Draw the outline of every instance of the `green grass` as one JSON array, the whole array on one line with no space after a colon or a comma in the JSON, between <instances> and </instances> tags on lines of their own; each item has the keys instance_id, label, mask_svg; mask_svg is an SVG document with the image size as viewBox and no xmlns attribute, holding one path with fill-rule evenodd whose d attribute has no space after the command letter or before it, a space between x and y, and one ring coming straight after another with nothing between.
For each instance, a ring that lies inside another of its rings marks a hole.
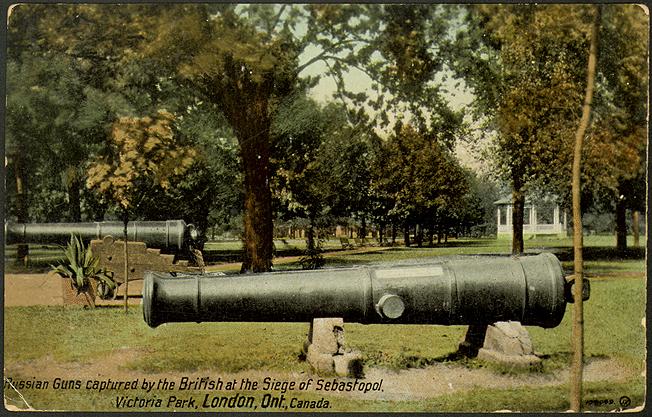
<instances>
[{"instance_id":1,"label":"green grass","mask_svg":"<svg viewBox=\"0 0 652 417\"><path fill-rule=\"evenodd\" d=\"M142 353L124 366L143 376L157 372L183 373L198 371L213 375L250 369L298 373L310 372L306 363L297 360L308 326L300 323L228 323L172 324L150 329L143 323L139 307L132 308L127 316L121 309L99 309L92 311L75 308L53 307L14 307L5 309L5 365L48 357L58 362L92 363L119 349L134 349ZM592 286L592 297L585 305L586 329L586 357L614 358L634 376L624 383L585 383L585 399L610 400L627 394L636 404L641 403L645 381L637 376L644 369L645 351L645 335L641 322L645 306L645 282L641 279L626 278L597 281ZM346 344L363 352L367 364L396 370L423 366L455 359L451 356L465 332L465 326L401 326L363 325L348 323L346 327ZM328 397L334 407L328 411L478 411L496 409L518 409L526 411L561 410L567 407L567 388L555 386L518 390L496 390L480 389L418 401L366 401ZM567 366L571 349L569 340L571 314L567 314L561 325L553 329L528 328L536 351L544 356L543 367L535 372L552 373ZM99 409L111 409L116 394L75 391L66 394L65 401L57 391L47 390L30 393L31 405L38 408L83 410L95 403ZM507 373L504 369L474 360L457 360L458 364L471 368L485 367L497 373ZM313 393L301 393L298 398L321 398ZM606 411L608 403L591 409ZM159 399L171 393L158 392ZM258 403L261 393L255 394ZM18 378L30 375L13 375ZM199 399L205 393L197 393Z\"/></svg>"},{"instance_id":2,"label":"green grass","mask_svg":"<svg viewBox=\"0 0 652 417\"><path fill-rule=\"evenodd\" d=\"M592 282L591 287L591 298L584 304L585 334L585 353L587 357L597 357L604 356L616 358L632 369L641 370L645 359L645 330L642 324L642 320L645 316L646 294L645 280L640 279L616 279ZM571 314L572 305L568 305L566 314L560 326L552 329L543 329L535 327L529 329L536 350L547 355L553 355L563 353L570 354Z\"/></svg>"},{"instance_id":3,"label":"green grass","mask_svg":"<svg viewBox=\"0 0 652 417\"><path fill-rule=\"evenodd\" d=\"M149 328L143 320L141 308L132 307L127 315L120 308L100 308L91 311L80 308L62 307L14 307L5 309L5 360L9 362L32 360L50 355L56 361L89 363L118 349L127 348L145 352L140 358L129 364L129 368L146 372L175 371L193 371L199 369L208 369L229 372L266 367L278 370L292 369L299 371L308 369L296 360L300 352L301 344L308 330L308 324L296 323L200 323L185 323L164 325L154 329ZM192 355L188 354L188 346L192 346Z\"/></svg>"},{"instance_id":4,"label":"green grass","mask_svg":"<svg viewBox=\"0 0 652 417\"><path fill-rule=\"evenodd\" d=\"M168 324L152 330L144 324L140 307L131 308L128 314L117 308L99 308L95 310L53 306L49 307L5 307L4 361L6 370L15 378L29 378L35 376L21 374L19 365L45 359L74 366L95 363L119 350L136 351L137 355L120 366L143 377L156 373L168 373L180 376L190 372L197 372L216 377L225 373L254 370L303 375L311 372L307 363L297 360L309 326L302 323L196 323ZM640 375L645 368L645 330L641 322L645 314L646 298L645 265L643 259L618 259L612 248L605 248L603 237L587 237L589 259L586 263L587 273L592 277L591 298L585 305L585 354L587 359L604 358L616 361L624 370L626 380L584 383L584 397L587 410L606 411L617 409L620 397L628 395L634 405L642 403L646 382ZM396 370L424 367L435 363L450 362L469 368L483 367L497 374L512 374L515 379L524 373L553 374L567 367L570 360L571 308L569 304L563 322L554 329L528 328L536 352L543 356L543 364L535 369L518 371L472 359L457 359L454 354L466 330L466 326L378 325L346 324L346 341L349 346L362 352L366 365ZM523 389L476 389L424 400L388 401L359 400L325 395L332 405L327 411L465 411L469 412L507 409L525 411L562 411L568 408L568 386L548 386ZM327 258L329 264L355 264L392 261L464 253L501 253L509 251L509 246L494 240L452 241L449 245L436 248L391 248L381 252L353 254L346 257ZM38 409L92 410L116 410L113 405L117 392L67 391L63 396L60 391L50 389L42 391L27 390L26 395L31 405ZM562 257L569 248L564 246L564 241L532 241L525 242L529 249L557 248ZM152 394L165 399L170 395L193 395L201 400L206 392L171 392L157 391ZM318 399L322 396L311 392L292 395L302 399ZM20 398L7 392L7 404L21 406ZM262 392L251 393L259 404ZM570 267L570 260L564 260L564 267ZM224 408L210 411L238 411Z\"/></svg>"}]
</instances>

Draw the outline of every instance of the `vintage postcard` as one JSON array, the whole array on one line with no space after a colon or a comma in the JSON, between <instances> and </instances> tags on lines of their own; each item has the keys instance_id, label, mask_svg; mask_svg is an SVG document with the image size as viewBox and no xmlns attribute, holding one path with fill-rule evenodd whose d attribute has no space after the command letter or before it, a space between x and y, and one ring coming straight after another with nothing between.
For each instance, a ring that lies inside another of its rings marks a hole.
<instances>
[{"instance_id":1,"label":"vintage postcard","mask_svg":"<svg viewBox=\"0 0 652 417\"><path fill-rule=\"evenodd\" d=\"M4 143L4 408L13 412L373 412L377 413L600 412L642 411L646 408L646 286L649 9L637 4L361 4L235 3L95 4L23 3L7 7Z\"/></svg>"}]
</instances>

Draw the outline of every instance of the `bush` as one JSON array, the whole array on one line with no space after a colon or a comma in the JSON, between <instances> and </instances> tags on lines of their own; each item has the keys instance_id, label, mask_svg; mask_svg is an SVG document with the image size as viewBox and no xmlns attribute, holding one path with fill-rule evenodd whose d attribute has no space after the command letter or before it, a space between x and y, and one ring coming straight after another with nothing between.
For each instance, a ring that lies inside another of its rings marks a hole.
<instances>
[{"instance_id":1,"label":"bush","mask_svg":"<svg viewBox=\"0 0 652 417\"><path fill-rule=\"evenodd\" d=\"M95 280L100 288L110 291L115 290L116 284L113 278L113 273L99 267L99 258L94 256L90 247L86 247L80 238L71 235L70 241L64 251L64 259L58 266L51 266L53 272L64 278L70 278L71 284L78 294L84 294L89 305L94 308L95 306L93 298L91 295L91 280Z\"/></svg>"}]
</instances>

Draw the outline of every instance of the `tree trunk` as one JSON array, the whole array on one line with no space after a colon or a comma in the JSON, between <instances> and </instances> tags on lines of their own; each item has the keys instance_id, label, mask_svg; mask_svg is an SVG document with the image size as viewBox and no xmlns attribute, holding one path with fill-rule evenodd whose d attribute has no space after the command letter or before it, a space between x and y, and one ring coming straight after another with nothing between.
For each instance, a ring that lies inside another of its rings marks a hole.
<instances>
[{"instance_id":1,"label":"tree trunk","mask_svg":"<svg viewBox=\"0 0 652 417\"><path fill-rule=\"evenodd\" d=\"M626 204L625 199L619 198L616 204L616 242L617 250L622 252L626 250L627 246L627 234L626 211Z\"/></svg>"},{"instance_id":2,"label":"tree trunk","mask_svg":"<svg viewBox=\"0 0 652 417\"><path fill-rule=\"evenodd\" d=\"M514 181L514 188L512 196L512 226L513 230L512 241L512 255L521 255L524 251L523 229L525 196L523 188L519 181Z\"/></svg>"},{"instance_id":3,"label":"tree trunk","mask_svg":"<svg viewBox=\"0 0 652 417\"><path fill-rule=\"evenodd\" d=\"M405 247L409 247L410 245L410 226L407 222L404 227L404 241Z\"/></svg>"},{"instance_id":4,"label":"tree trunk","mask_svg":"<svg viewBox=\"0 0 652 417\"><path fill-rule=\"evenodd\" d=\"M422 226L421 224L417 224L415 227L415 239L418 247L421 248L423 243L423 231Z\"/></svg>"},{"instance_id":5,"label":"tree trunk","mask_svg":"<svg viewBox=\"0 0 652 417\"><path fill-rule=\"evenodd\" d=\"M22 162L19 156L14 156L14 168L16 184L16 218L19 223L28 223L28 218L24 180ZM26 244L17 244L17 252L16 263L22 264L26 264L29 253L29 246Z\"/></svg>"},{"instance_id":6,"label":"tree trunk","mask_svg":"<svg viewBox=\"0 0 652 417\"><path fill-rule=\"evenodd\" d=\"M391 241L393 247L396 243L397 230L396 225L395 223L392 223L391 232Z\"/></svg>"},{"instance_id":7,"label":"tree trunk","mask_svg":"<svg viewBox=\"0 0 652 417\"><path fill-rule=\"evenodd\" d=\"M244 169L245 200L244 215L244 258L240 272L265 272L271 270L273 253L273 223L271 197L269 185L270 176L269 169L270 150L268 126L261 126L261 130L255 130L245 137L238 136Z\"/></svg>"},{"instance_id":8,"label":"tree trunk","mask_svg":"<svg viewBox=\"0 0 652 417\"><path fill-rule=\"evenodd\" d=\"M70 183L68 189L69 220L72 222L81 222L81 210L80 191L81 183L79 178L76 174Z\"/></svg>"},{"instance_id":9,"label":"tree trunk","mask_svg":"<svg viewBox=\"0 0 652 417\"><path fill-rule=\"evenodd\" d=\"M429 246L432 247L433 247L434 243L434 228L431 224L428 230L428 234Z\"/></svg>"},{"instance_id":10,"label":"tree trunk","mask_svg":"<svg viewBox=\"0 0 652 417\"><path fill-rule=\"evenodd\" d=\"M572 176L573 229L574 251L574 274L573 297L574 301L573 310L572 342L573 352L571 364L570 385L570 409L580 413L582 404L582 386L584 339L583 302L582 298L584 277L583 268L583 237L581 204L581 162L583 142L585 132L589 125L597 56L597 40L601 14L601 5L596 5L591 34L591 40L588 63L586 91L581 120L576 132Z\"/></svg>"},{"instance_id":11,"label":"tree trunk","mask_svg":"<svg viewBox=\"0 0 652 417\"><path fill-rule=\"evenodd\" d=\"M315 240L314 231L312 223L312 221L311 220L307 228L306 238L307 240L307 249L309 252L314 250L315 248Z\"/></svg>"},{"instance_id":12,"label":"tree trunk","mask_svg":"<svg viewBox=\"0 0 652 417\"><path fill-rule=\"evenodd\" d=\"M364 216L363 216L361 220L361 225L359 233L360 233L360 236L358 236L362 239L365 239L367 235L366 224L366 220Z\"/></svg>"},{"instance_id":13,"label":"tree trunk","mask_svg":"<svg viewBox=\"0 0 652 417\"><path fill-rule=\"evenodd\" d=\"M383 245L384 236L385 224L383 223L379 223L379 244L382 245Z\"/></svg>"},{"instance_id":14,"label":"tree trunk","mask_svg":"<svg viewBox=\"0 0 652 417\"><path fill-rule=\"evenodd\" d=\"M637 210L633 210L632 213L632 220L633 242L633 246L637 248L640 246L640 239L639 235L640 229L640 212Z\"/></svg>"}]
</instances>

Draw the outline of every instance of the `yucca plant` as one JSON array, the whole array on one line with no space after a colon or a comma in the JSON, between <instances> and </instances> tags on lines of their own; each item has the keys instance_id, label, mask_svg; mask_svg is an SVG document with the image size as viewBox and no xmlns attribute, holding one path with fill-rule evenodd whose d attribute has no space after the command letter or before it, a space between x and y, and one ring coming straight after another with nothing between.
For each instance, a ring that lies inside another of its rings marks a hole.
<instances>
[{"instance_id":1,"label":"yucca plant","mask_svg":"<svg viewBox=\"0 0 652 417\"><path fill-rule=\"evenodd\" d=\"M91 280L95 280L99 283L113 291L117 287L113 277L113 273L99 267L99 258L94 256L90 247L86 247L81 239L71 234L70 241L64 250L65 258L58 266L51 266L53 272L64 278L69 278L72 286L77 292L77 294L84 294L89 306L95 307L94 299L89 293L91 289Z\"/></svg>"}]
</instances>

